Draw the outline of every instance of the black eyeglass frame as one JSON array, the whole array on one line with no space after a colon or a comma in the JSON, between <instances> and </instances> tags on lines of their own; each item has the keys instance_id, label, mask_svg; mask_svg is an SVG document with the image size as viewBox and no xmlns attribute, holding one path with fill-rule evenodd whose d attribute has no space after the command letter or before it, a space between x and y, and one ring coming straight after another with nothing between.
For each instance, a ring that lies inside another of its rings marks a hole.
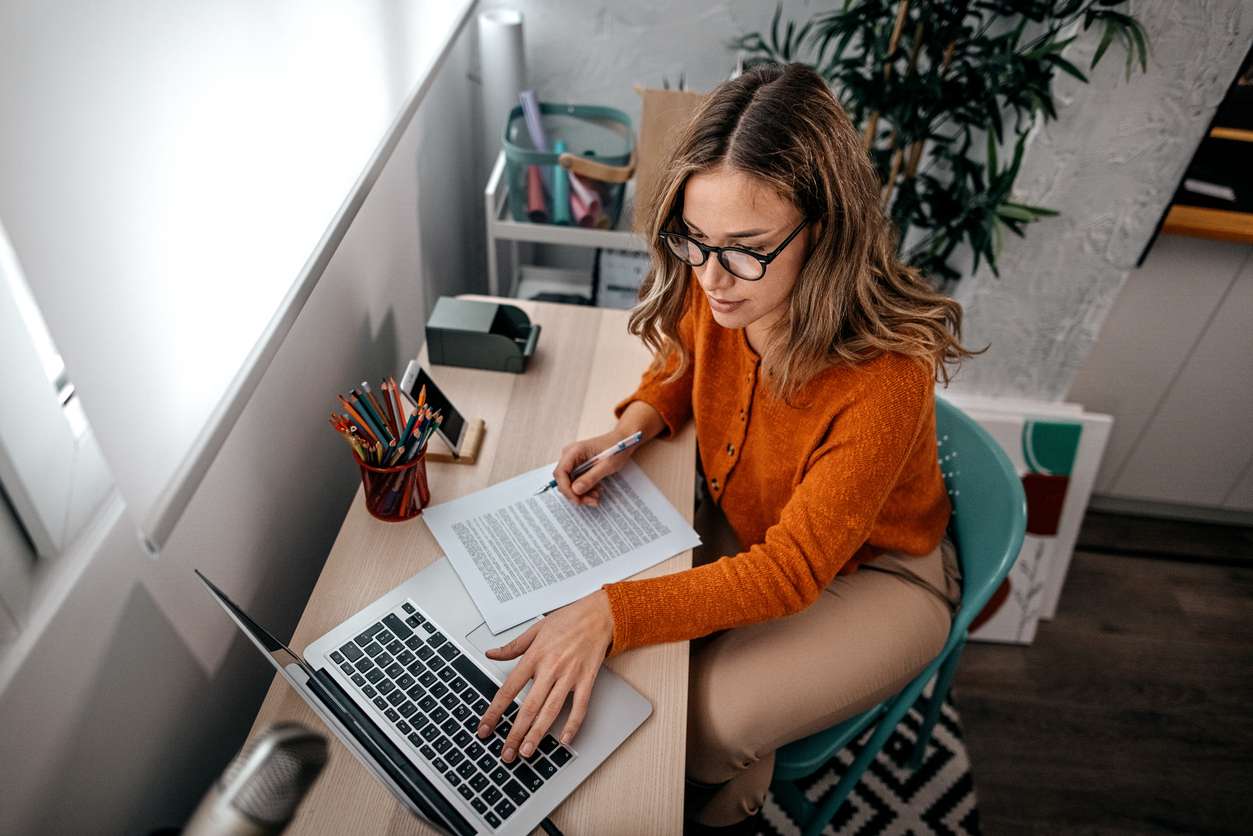
<instances>
[{"instance_id":1,"label":"black eyeglass frame","mask_svg":"<svg viewBox=\"0 0 1253 836\"><path fill-rule=\"evenodd\" d=\"M685 233L667 230L660 231L659 236L676 257L693 267L703 266L708 260L710 253L717 253L718 260L729 273L739 279L746 281L759 281L764 277L770 264L811 221L807 216L775 249L768 253L761 254L739 246L718 247L704 244ZM744 277L733 270L724 257L725 252L738 252L757 260L761 265L761 274L753 278ZM694 244L702 254L701 260L695 263L688 261L678 254L667 242L671 237Z\"/></svg>"}]
</instances>

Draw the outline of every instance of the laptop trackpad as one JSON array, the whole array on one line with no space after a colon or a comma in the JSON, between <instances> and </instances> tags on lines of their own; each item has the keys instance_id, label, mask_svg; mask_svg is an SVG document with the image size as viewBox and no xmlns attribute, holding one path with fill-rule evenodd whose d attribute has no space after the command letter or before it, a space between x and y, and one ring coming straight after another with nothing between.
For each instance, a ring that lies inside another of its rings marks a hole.
<instances>
[{"instance_id":1,"label":"laptop trackpad","mask_svg":"<svg viewBox=\"0 0 1253 836\"><path fill-rule=\"evenodd\" d=\"M500 647L526 631L537 621L537 617L507 630L499 634L493 634L485 622L480 623L476 628L466 635L466 639L481 652L485 654L487 650ZM497 661L485 656L482 661L499 676L502 681L506 678L508 674L516 664L517 660Z\"/></svg>"}]
</instances>

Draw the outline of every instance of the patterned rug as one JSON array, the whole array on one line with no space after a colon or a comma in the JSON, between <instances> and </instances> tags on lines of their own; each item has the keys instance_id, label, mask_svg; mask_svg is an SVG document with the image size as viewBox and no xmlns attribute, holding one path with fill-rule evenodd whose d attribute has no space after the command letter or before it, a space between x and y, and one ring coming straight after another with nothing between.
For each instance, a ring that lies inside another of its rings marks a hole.
<instances>
[{"instance_id":1,"label":"patterned rug","mask_svg":"<svg viewBox=\"0 0 1253 836\"><path fill-rule=\"evenodd\" d=\"M951 688L919 771L906 767L923 717L917 710L911 709L823 833L838 836L906 835L979 836L980 828L976 794L969 759L962 738L960 717L953 703L954 694ZM873 732L873 728L808 779L797 783L811 801L816 801L836 783ZM757 821L758 832L767 836L798 836L800 829L769 795ZM929 694L934 679L924 693Z\"/></svg>"}]
</instances>

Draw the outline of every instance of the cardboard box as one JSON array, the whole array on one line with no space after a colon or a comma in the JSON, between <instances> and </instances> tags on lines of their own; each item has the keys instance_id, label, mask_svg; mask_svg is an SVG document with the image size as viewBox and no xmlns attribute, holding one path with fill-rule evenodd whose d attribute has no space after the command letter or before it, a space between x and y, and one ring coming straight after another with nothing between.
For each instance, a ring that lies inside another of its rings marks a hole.
<instances>
[{"instance_id":1,"label":"cardboard box","mask_svg":"<svg viewBox=\"0 0 1253 836\"><path fill-rule=\"evenodd\" d=\"M654 89L635 86L642 100L642 111L639 138L633 223L636 231L646 232L648 207L679 136L707 94L698 92Z\"/></svg>"}]
</instances>

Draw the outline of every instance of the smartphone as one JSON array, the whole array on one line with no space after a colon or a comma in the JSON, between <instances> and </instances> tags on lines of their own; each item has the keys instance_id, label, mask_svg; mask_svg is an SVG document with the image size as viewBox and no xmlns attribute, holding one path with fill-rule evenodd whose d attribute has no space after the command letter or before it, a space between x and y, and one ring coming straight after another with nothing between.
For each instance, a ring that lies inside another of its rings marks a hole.
<instances>
[{"instance_id":1,"label":"smartphone","mask_svg":"<svg viewBox=\"0 0 1253 836\"><path fill-rule=\"evenodd\" d=\"M424 386L426 391L426 404L439 411L443 418L442 423L437 426L436 431L447 445L454 456L459 455L467 424L464 419L434 382L426 371L419 366L416 361L411 361L401 381L401 388L416 402Z\"/></svg>"}]
</instances>

